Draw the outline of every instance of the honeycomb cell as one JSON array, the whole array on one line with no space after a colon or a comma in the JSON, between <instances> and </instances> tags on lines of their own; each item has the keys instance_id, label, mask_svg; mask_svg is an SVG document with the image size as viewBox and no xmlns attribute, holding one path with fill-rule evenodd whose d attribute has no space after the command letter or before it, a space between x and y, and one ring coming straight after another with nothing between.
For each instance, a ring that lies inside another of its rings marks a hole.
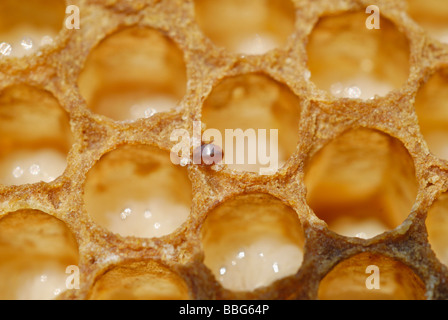
<instances>
[{"instance_id":1,"label":"honeycomb cell","mask_svg":"<svg viewBox=\"0 0 448 320\"><path fill-rule=\"evenodd\" d=\"M260 287L269 285L274 281L296 273L301 265L303 257L304 235L296 213L290 208L274 197L264 194L249 194L238 196L223 203L209 213L202 229L202 240L205 257L204 263L211 270L215 277L225 288L236 291L250 291Z\"/></svg>"},{"instance_id":2,"label":"honeycomb cell","mask_svg":"<svg viewBox=\"0 0 448 320\"><path fill-rule=\"evenodd\" d=\"M427 82L420 87L415 100L415 108L418 118L421 131L432 153L441 158L448 160L448 73L448 69L443 69L434 74Z\"/></svg>"},{"instance_id":3,"label":"honeycomb cell","mask_svg":"<svg viewBox=\"0 0 448 320\"><path fill-rule=\"evenodd\" d=\"M428 235L428 239L432 249L435 253L437 257L443 264L448 265L448 197L448 193L444 193L439 198L432 206L429 210L426 220L426 224Z\"/></svg>"},{"instance_id":4,"label":"honeycomb cell","mask_svg":"<svg viewBox=\"0 0 448 320\"><path fill-rule=\"evenodd\" d=\"M155 237L163 236L172 232L185 222L189 214L192 194L191 186L186 169L171 164L169 153L150 146L136 145L134 146L123 146L103 156L88 174L85 187L84 198L87 211L97 223L113 232L122 236Z\"/></svg>"},{"instance_id":5,"label":"honeycomb cell","mask_svg":"<svg viewBox=\"0 0 448 320\"><path fill-rule=\"evenodd\" d=\"M338 264L324 277L320 283L318 294L318 298L322 300L424 300L426 290L422 280L408 267L399 261L380 255L367 253L363 253L354 256Z\"/></svg>"},{"instance_id":6,"label":"honeycomb cell","mask_svg":"<svg viewBox=\"0 0 448 320\"><path fill-rule=\"evenodd\" d=\"M216 44L224 47L232 52L248 54L263 54L270 50L284 45L289 35L293 34L295 19L295 9L293 3L289 0L195 0L195 7L196 19L203 32Z\"/></svg>"},{"instance_id":7,"label":"honeycomb cell","mask_svg":"<svg viewBox=\"0 0 448 320\"><path fill-rule=\"evenodd\" d=\"M380 16L380 29L370 29L366 27L366 21L369 16L363 12L347 13L322 17L315 26L309 38L307 48L309 69L311 73L311 81L319 88L327 91L336 97L369 99L377 95L382 97L392 90L397 89L406 83L410 68L409 63L409 54L410 50L407 38L384 16Z\"/></svg>"},{"instance_id":8,"label":"honeycomb cell","mask_svg":"<svg viewBox=\"0 0 448 320\"><path fill-rule=\"evenodd\" d=\"M298 132L301 104L301 100L291 92L288 88L269 77L261 74L248 74L224 79L215 87L204 103L202 111L202 120L206 125L207 129L214 129L219 130L222 140L214 138L214 144L219 146L224 152L224 162L232 169L260 173L264 170L274 172L285 163L288 158L295 152L298 141ZM237 129L243 130L239 135ZM229 130L235 130L229 134Z\"/></svg>"},{"instance_id":9,"label":"honeycomb cell","mask_svg":"<svg viewBox=\"0 0 448 320\"><path fill-rule=\"evenodd\" d=\"M141 261L122 264L114 267L107 271L97 279L93 287L89 296L89 300L185 300L189 299L189 294L188 289L184 281L176 274L159 264L153 261Z\"/></svg>"},{"instance_id":10,"label":"honeycomb cell","mask_svg":"<svg viewBox=\"0 0 448 320\"><path fill-rule=\"evenodd\" d=\"M396 227L402 223L410 213L417 194L418 185L416 181L412 159L407 151L400 141L387 135L374 130L361 128L348 131L339 136L328 144L309 160L306 167L305 182L307 189L307 202L317 216L328 224L329 229L345 236L364 238L369 238Z\"/></svg>"},{"instance_id":11,"label":"honeycomb cell","mask_svg":"<svg viewBox=\"0 0 448 320\"><path fill-rule=\"evenodd\" d=\"M407 0L408 4L408 13L417 23L427 31L430 36L444 43L448 43L448 3L443 0L427 0L423 1L419 0Z\"/></svg>"},{"instance_id":12,"label":"honeycomb cell","mask_svg":"<svg viewBox=\"0 0 448 320\"><path fill-rule=\"evenodd\" d=\"M89 108L94 112L108 117L114 120L125 121L151 117L158 112L164 112L176 107L186 92L186 69L182 53L172 41L157 30L140 27L132 27L115 32L104 39L92 50L78 79L78 83L81 94L85 99Z\"/></svg>"},{"instance_id":13,"label":"honeycomb cell","mask_svg":"<svg viewBox=\"0 0 448 320\"><path fill-rule=\"evenodd\" d=\"M20 300L51 299L57 298L59 294L66 290L66 281L69 275L65 273L67 267L78 264L78 249L76 241L72 233L63 222L45 213L35 210L20 210L6 215L0 218L0 300L9 300L16 299Z\"/></svg>"},{"instance_id":14,"label":"honeycomb cell","mask_svg":"<svg viewBox=\"0 0 448 320\"><path fill-rule=\"evenodd\" d=\"M0 58L8 56L13 56L20 57L34 52L41 47L52 43L55 37L62 28L65 14L65 1L61 0L29 0L25 1L7 0L0 1Z\"/></svg>"},{"instance_id":15,"label":"honeycomb cell","mask_svg":"<svg viewBox=\"0 0 448 320\"><path fill-rule=\"evenodd\" d=\"M60 106L58 102L50 93L37 88L23 85L15 85L0 91L0 183L7 185L17 185L42 181L51 182L65 171L66 164L66 158L73 141L71 133L68 115Z\"/></svg>"}]
</instances>

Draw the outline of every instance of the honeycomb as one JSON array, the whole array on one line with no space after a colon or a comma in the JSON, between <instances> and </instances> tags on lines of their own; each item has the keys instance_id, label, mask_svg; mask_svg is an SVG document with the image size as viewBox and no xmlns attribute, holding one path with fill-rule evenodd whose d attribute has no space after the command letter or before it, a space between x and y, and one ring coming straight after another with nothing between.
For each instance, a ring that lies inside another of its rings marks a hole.
<instances>
[{"instance_id":1,"label":"honeycomb","mask_svg":"<svg viewBox=\"0 0 448 320\"><path fill-rule=\"evenodd\" d=\"M0 299L430 299L448 299L448 143L448 44L448 2L441 0L335 0L72 0L0 0ZM208 128L278 129L280 168L271 175L257 174L262 164L173 165L169 155L176 142L170 138L174 129L192 130L196 121L202 121L202 133ZM380 29L366 27L371 4L380 8ZM79 10L79 28L68 28L73 12L65 9L74 4ZM377 289L367 285L375 271L380 278Z\"/></svg>"}]
</instances>

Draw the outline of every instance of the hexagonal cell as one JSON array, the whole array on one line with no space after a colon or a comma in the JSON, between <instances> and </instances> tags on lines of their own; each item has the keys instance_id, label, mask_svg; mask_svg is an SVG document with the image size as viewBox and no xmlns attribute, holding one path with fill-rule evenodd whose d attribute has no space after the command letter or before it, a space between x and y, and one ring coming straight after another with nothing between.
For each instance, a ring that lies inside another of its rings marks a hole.
<instances>
[{"instance_id":1,"label":"hexagonal cell","mask_svg":"<svg viewBox=\"0 0 448 320\"><path fill-rule=\"evenodd\" d=\"M396 227L402 223L410 213L417 195L418 185L415 175L413 160L400 141L390 136L375 130L361 128L348 131L333 140L325 146L306 164L305 183L307 187L307 202L317 216L328 224L329 229L343 235L352 237L369 238Z\"/></svg>"},{"instance_id":2,"label":"hexagonal cell","mask_svg":"<svg viewBox=\"0 0 448 320\"><path fill-rule=\"evenodd\" d=\"M407 0L408 6L408 13L415 21L427 31L430 36L442 42L448 43L448 2L441 0L427 0L423 1L419 0Z\"/></svg>"},{"instance_id":3,"label":"hexagonal cell","mask_svg":"<svg viewBox=\"0 0 448 320\"><path fill-rule=\"evenodd\" d=\"M119 121L148 118L158 112L164 112L176 107L186 92L186 69L182 53L174 43L162 33L153 29L141 27L131 27L113 33L100 42L90 53L78 80L79 89L89 108L94 112Z\"/></svg>"},{"instance_id":4,"label":"hexagonal cell","mask_svg":"<svg viewBox=\"0 0 448 320\"><path fill-rule=\"evenodd\" d=\"M196 19L203 32L215 43L233 52L248 54L263 54L270 50L284 45L289 35L293 34L295 19L295 9L293 3L289 0L195 0L195 9Z\"/></svg>"},{"instance_id":5,"label":"hexagonal cell","mask_svg":"<svg viewBox=\"0 0 448 320\"><path fill-rule=\"evenodd\" d=\"M448 197L448 193L446 193L441 195L437 201L433 204L429 210L426 220L426 224L428 235L428 239L432 249L435 253L437 257L443 264L448 265Z\"/></svg>"},{"instance_id":6,"label":"hexagonal cell","mask_svg":"<svg viewBox=\"0 0 448 320\"><path fill-rule=\"evenodd\" d=\"M322 17L315 26L309 38L309 42L307 46L309 69L311 73L311 79L319 88L327 91L336 97L370 99L376 95L383 96L393 89L397 89L406 83L410 71L409 57L410 50L407 38L385 17L381 15L380 24L380 29L368 29L365 22L369 16L363 12L352 12Z\"/></svg>"},{"instance_id":7,"label":"hexagonal cell","mask_svg":"<svg viewBox=\"0 0 448 320\"><path fill-rule=\"evenodd\" d=\"M54 38L62 28L65 14L65 1L61 0L30 0L23 2L12 0L2 0L0 3L0 58L7 56L13 56L20 57L35 52L41 47L52 43Z\"/></svg>"},{"instance_id":8,"label":"hexagonal cell","mask_svg":"<svg viewBox=\"0 0 448 320\"><path fill-rule=\"evenodd\" d=\"M426 300L425 294L426 290L423 282L409 267L398 261L381 255L368 253L361 253L341 262L337 265L324 277L320 283L318 294L318 298L322 300Z\"/></svg>"},{"instance_id":9,"label":"hexagonal cell","mask_svg":"<svg viewBox=\"0 0 448 320\"><path fill-rule=\"evenodd\" d=\"M66 290L66 281L69 276L66 272L67 266L78 265L78 249L76 241L72 233L63 222L45 213L35 210L20 210L0 217L0 300L17 299L21 300L36 299L54 299L62 292Z\"/></svg>"},{"instance_id":10,"label":"hexagonal cell","mask_svg":"<svg viewBox=\"0 0 448 320\"><path fill-rule=\"evenodd\" d=\"M189 295L188 288L185 283L179 276L163 266L153 261L141 261L137 262L126 263L113 267L107 271L97 279L89 295L89 300L185 300L189 299Z\"/></svg>"},{"instance_id":11,"label":"hexagonal cell","mask_svg":"<svg viewBox=\"0 0 448 320\"><path fill-rule=\"evenodd\" d=\"M125 236L150 237L159 237L173 232L185 222L190 212L192 193L191 186L186 169L182 168L171 163L169 153L150 146L136 145L134 146L123 146L103 156L87 175L84 196L87 211L97 223L115 233Z\"/></svg>"},{"instance_id":12,"label":"hexagonal cell","mask_svg":"<svg viewBox=\"0 0 448 320\"><path fill-rule=\"evenodd\" d=\"M25 85L15 85L7 88L0 92L0 183L7 185L17 185L42 181L48 182L52 181L63 173L66 167L66 158L73 141L70 129L69 117L52 94L46 91Z\"/></svg>"},{"instance_id":13,"label":"hexagonal cell","mask_svg":"<svg viewBox=\"0 0 448 320\"><path fill-rule=\"evenodd\" d=\"M261 172L261 170L270 170L274 172L285 163L288 158L295 152L298 141L298 134L301 104L301 100L284 85L263 74L248 74L234 77L224 78L213 90L204 103L202 111L202 120L206 125L208 129L218 129L222 137L221 141L213 137L214 143L224 150L224 161L230 168L240 171ZM228 130L236 130L227 135ZM238 134L237 129L245 131Z\"/></svg>"},{"instance_id":14,"label":"hexagonal cell","mask_svg":"<svg viewBox=\"0 0 448 320\"><path fill-rule=\"evenodd\" d=\"M448 69L443 69L434 74L418 91L415 101L415 108L418 118L421 131L432 153L441 158L448 160L448 73Z\"/></svg>"},{"instance_id":15,"label":"hexagonal cell","mask_svg":"<svg viewBox=\"0 0 448 320\"><path fill-rule=\"evenodd\" d=\"M299 221L296 212L272 196L265 194L249 194L237 196L226 201L211 211L202 227L202 240L205 257L204 263L212 272L223 287L236 291L250 291L260 287L266 286L277 280L296 273L301 265L303 259L304 235Z\"/></svg>"}]
</instances>

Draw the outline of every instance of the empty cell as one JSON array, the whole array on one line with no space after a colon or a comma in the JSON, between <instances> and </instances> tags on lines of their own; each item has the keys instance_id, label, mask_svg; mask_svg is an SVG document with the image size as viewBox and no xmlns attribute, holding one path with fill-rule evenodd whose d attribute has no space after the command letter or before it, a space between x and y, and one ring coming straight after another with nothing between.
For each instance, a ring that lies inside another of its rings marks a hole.
<instances>
[{"instance_id":1,"label":"empty cell","mask_svg":"<svg viewBox=\"0 0 448 320\"><path fill-rule=\"evenodd\" d=\"M204 263L211 271L223 287L235 291L250 291L270 284L276 280L295 274L300 267L303 259L304 237L296 212L271 195L261 194L249 194L238 196L226 201L210 212L202 228L202 241L205 257Z\"/></svg>"},{"instance_id":2,"label":"empty cell","mask_svg":"<svg viewBox=\"0 0 448 320\"><path fill-rule=\"evenodd\" d=\"M424 28L431 37L445 43L448 43L448 2L441 0L407 0L408 6L408 13L420 26Z\"/></svg>"},{"instance_id":3,"label":"empty cell","mask_svg":"<svg viewBox=\"0 0 448 320\"><path fill-rule=\"evenodd\" d=\"M378 131L364 128L347 131L330 142L308 161L306 166L305 181L307 189L307 202L317 216L328 224L329 229L345 236L364 238L370 238L400 225L410 213L417 194L418 186L415 175L413 161L406 149L399 140Z\"/></svg>"},{"instance_id":4,"label":"empty cell","mask_svg":"<svg viewBox=\"0 0 448 320\"><path fill-rule=\"evenodd\" d=\"M169 153L150 146L137 145L135 146L123 146L103 156L88 174L85 187L84 198L87 211L96 222L109 230L122 236L151 237L159 237L173 232L185 222L190 211L192 193L191 186L186 169L171 163Z\"/></svg>"},{"instance_id":5,"label":"empty cell","mask_svg":"<svg viewBox=\"0 0 448 320\"><path fill-rule=\"evenodd\" d=\"M293 4L290 0L195 0L195 6L196 20L204 33L216 44L223 47L232 52L248 54L263 54L270 50L284 45L289 35L293 33L295 20L295 10Z\"/></svg>"},{"instance_id":6,"label":"empty cell","mask_svg":"<svg viewBox=\"0 0 448 320\"><path fill-rule=\"evenodd\" d=\"M63 222L45 213L35 210L20 210L6 215L0 218L0 299L35 300L41 300L54 299L67 289L66 283L69 276L66 272L68 266L76 266L78 262L78 249L76 241L72 233Z\"/></svg>"},{"instance_id":7,"label":"empty cell","mask_svg":"<svg viewBox=\"0 0 448 320\"><path fill-rule=\"evenodd\" d=\"M165 267L153 261L141 261L139 262L131 262L112 267L99 277L96 281L89 295L89 300L185 300L189 299L189 295L188 288L183 280L176 274Z\"/></svg>"},{"instance_id":8,"label":"empty cell","mask_svg":"<svg viewBox=\"0 0 448 320\"><path fill-rule=\"evenodd\" d=\"M152 117L155 113L168 111L178 106L186 91L186 68L183 58L183 54L173 42L161 32L154 29L139 27L130 27L116 32L103 39L90 53L78 80L79 89L89 108L94 112L108 117L114 120L125 121Z\"/></svg>"},{"instance_id":9,"label":"empty cell","mask_svg":"<svg viewBox=\"0 0 448 320\"><path fill-rule=\"evenodd\" d=\"M15 85L7 88L0 92L0 183L7 185L17 185L42 181L51 182L63 173L66 167L66 158L73 141L70 129L69 117L56 100L49 92L25 85Z\"/></svg>"},{"instance_id":10,"label":"empty cell","mask_svg":"<svg viewBox=\"0 0 448 320\"><path fill-rule=\"evenodd\" d=\"M435 155L443 159L448 160L448 69L442 69L430 77L428 81L419 88L415 101L415 108L418 118L421 131L428 145L431 152Z\"/></svg>"},{"instance_id":11,"label":"empty cell","mask_svg":"<svg viewBox=\"0 0 448 320\"><path fill-rule=\"evenodd\" d=\"M422 281L409 267L398 261L381 255L368 253L363 253L354 256L341 262L332 269L321 281L318 292L318 298L322 300L424 300L426 290Z\"/></svg>"},{"instance_id":12,"label":"empty cell","mask_svg":"<svg viewBox=\"0 0 448 320\"><path fill-rule=\"evenodd\" d=\"M0 59L9 56L19 57L36 52L39 48L53 43L55 38L63 26L65 11L65 1L61 0L29 0L25 1L5 0L0 1Z\"/></svg>"},{"instance_id":13,"label":"empty cell","mask_svg":"<svg viewBox=\"0 0 448 320\"><path fill-rule=\"evenodd\" d=\"M297 148L300 113L302 100L300 99L284 85L263 74L247 74L224 79L215 87L204 103L202 111L202 120L205 124L207 129L218 129L223 139L212 138L214 144L219 146L224 152L224 162L232 169L240 171L258 172L262 169L275 171L284 164ZM243 134L226 135L226 130L236 130L241 129ZM261 131L265 129L265 136Z\"/></svg>"},{"instance_id":14,"label":"empty cell","mask_svg":"<svg viewBox=\"0 0 448 320\"><path fill-rule=\"evenodd\" d=\"M376 96L384 96L394 89L398 89L406 83L409 72L409 54L410 50L407 38L397 29L395 25L382 15L380 17L380 29L370 29L366 27L366 21L369 15L363 12L352 12L340 14L330 15L322 17L315 26L309 38L307 48L309 69L311 73L311 81L319 88L325 90L338 98L351 98L370 99Z\"/></svg>"}]
</instances>

